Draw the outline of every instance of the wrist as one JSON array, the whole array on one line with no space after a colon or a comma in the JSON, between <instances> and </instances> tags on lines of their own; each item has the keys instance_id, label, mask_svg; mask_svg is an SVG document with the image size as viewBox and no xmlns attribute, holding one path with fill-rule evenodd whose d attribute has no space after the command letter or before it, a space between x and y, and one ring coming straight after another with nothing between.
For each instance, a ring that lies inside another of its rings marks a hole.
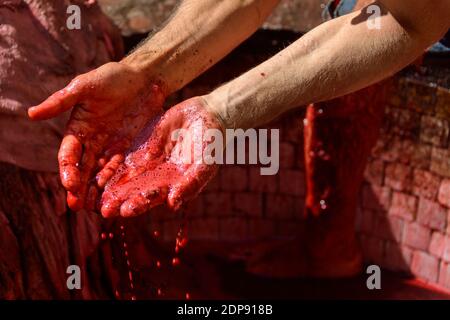
<instances>
[{"instance_id":1,"label":"wrist","mask_svg":"<svg viewBox=\"0 0 450 320\"><path fill-rule=\"evenodd\" d=\"M162 69L162 62L164 59L164 55L156 51L149 50L145 50L145 52L138 50L123 59L119 62L135 74L137 78L142 80L144 86L152 85L156 85L160 88L164 95L166 97L173 93L172 87L169 82L164 76L165 73Z\"/></svg>"},{"instance_id":2,"label":"wrist","mask_svg":"<svg viewBox=\"0 0 450 320\"><path fill-rule=\"evenodd\" d=\"M223 133L226 129L235 128L230 122L228 117L226 113L225 107L220 98L216 95L212 91L212 93L200 97L204 103L204 107L208 113L209 113L220 123Z\"/></svg>"}]
</instances>

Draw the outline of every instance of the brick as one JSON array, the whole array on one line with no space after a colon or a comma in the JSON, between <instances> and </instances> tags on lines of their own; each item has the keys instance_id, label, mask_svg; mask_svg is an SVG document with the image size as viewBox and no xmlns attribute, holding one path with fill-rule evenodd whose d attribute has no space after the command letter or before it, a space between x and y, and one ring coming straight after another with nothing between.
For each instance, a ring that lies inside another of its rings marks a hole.
<instances>
[{"instance_id":1,"label":"brick","mask_svg":"<svg viewBox=\"0 0 450 320\"><path fill-rule=\"evenodd\" d=\"M449 131L449 124L447 120L437 118L428 116L423 116L421 120L421 131L420 138L422 142L429 143L434 145L438 147L447 147L448 143Z\"/></svg>"},{"instance_id":2,"label":"brick","mask_svg":"<svg viewBox=\"0 0 450 320\"><path fill-rule=\"evenodd\" d=\"M278 175L276 175L262 176L260 173L260 169L255 167L251 167L253 168L250 168L250 191L259 192L274 193L278 191Z\"/></svg>"},{"instance_id":3,"label":"brick","mask_svg":"<svg viewBox=\"0 0 450 320\"><path fill-rule=\"evenodd\" d=\"M376 223L372 226L373 234L378 237L388 240L394 240L398 242L401 242L404 226L404 221L399 218L391 216L382 216L377 218Z\"/></svg>"},{"instance_id":4,"label":"brick","mask_svg":"<svg viewBox=\"0 0 450 320\"><path fill-rule=\"evenodd\" d=\"M248 216L257 217L262 217L262 194L246 193L238 193L240 194L235 194L234 199L234 209L241 213L242 213Z\"/></svg>"},{"instance_id":5,"label":"brick","mask_svg":"<svg viewBox=\"0 0 450 320\"><path fill-rule=\"evenodd\" d=\"M378 211L385 211L389 208L391 200L391 190L386 187L382 187L374 185L365 185L363 188L363 204L364 208L370 209Z\"/></svg>"},{"instance_id":6,"label":"brick","mask_svg":"<svg viewBox=\"0 0 450 320\"><path fill-rule=\"evenodd\" d=\"M404 243L412 248L421 250L425 251L428 249L431 239L431 230L417 223L410 223L405 226L403 241Z\"/></svg>"},{"instance_id":7,"label":"brick","mask_svg":"<svg viewBox=\"0 0 450 320\"><path fill-rule=\"evenodd\" d=\"M404 142L398 137L396 136L393 137L385 135L378 140L373 152L375 152L376 157L378 153L381 160L389 162L399 161L401 156L402 152L404 152L402 143Z\"/></svg>"},{"instance_id":8,"label":"brick","mask_svg":"<svg viewBox=\"0 0 450 320\"><path fill-rule=\"evenodd\" d=\"M289 169L293 168L296 162L296 156L295 147L291 143L285 142L281 142L280 145L280 160L279 158L280 164L280 168L283 169Z\"/></svg>"},{"instance_id":9,"label":"brick","mask_svg":"<svg viewBox=\"0 0 450 320\"><path fill-rule=\"evenodd\" d=\"M227 191L242 191L246 190L248 185L247 168L244 168L236 166L226 166L221 169L220 175L221 183L222 190Z\"/></svg>"},{"instance_id":10,"label":"brick","mask_svg":"<svg viewBox=\"0 0 450 320\"><path fill-rule=\"evenodd\" d=\"M446 232L449 236L450 234L450 209L448 210L447 219L447 225Z\"/></svg>"},{"instance_id":11,"label":"brick","mask_svg":"<svg viewBox=\"0 0 450 320\"><path fill-rule=\"evenodd\" d=\"M450 208L450 179L446 179L442 181L439 191L438 197L438 201L443 205L449 208Z\"/></svg>"},{"instance_id":12,"label":"brick","mask_svg":"<svg viewBox=\"0 0 450 320\"><path fill-rule=\"evenodd\" d=\"M398 163L391 163L386 166L385 185L394 189L398 191L409 191L411 187L412 181L412 167L408 166Z\"/></svg>"},{"instance_id":13,"label":"brick","mask_svg":"<svg viewBox=\"0 0 450 320\"><path fill-rule=\"evenodd\" d=\"M232 198L229 193L219 192L214 193L209 193L204 195L204 212L206 216L215 216L213 217L219 216L232 215Z\"/></svg>"},{"instance_id":14,"label":"brick","mask_svg":"<svg viewBox=\"0 0 450 320\"><path fill-rule=\"evenodd\" d=\"M284 194L298 196L305 196L305 183L304 172L297 170L284 170L279 172L280 186L280 192Z\"/></svg>"},{"instance_id":15,"label":"brick","mask_svg":"<svg viewBox=\"0 0 450 320\"><path fill-rule=\"evenodd\" d=\"M426 198L420 198L417 213L417 221L423 225L433 229L441 231L445 231L447 215L447 212L444 207L440 206L439 203L425 199Z\"/></svg>"},{"instance_id":16,"label":"brick","mask_svg":"<svg viewBox=\"0 0 450 320\"><path fill-rule=\"evenodd\" d=\"M405 109L393 108L389 108L388 111L387 122L389 122L389 131L402 137L410 138L415 141L417 141L419 137L420 129L420 115L413 111Z\"/></svg>"},{"instance_id":17,"label":"brick","mask_svg":"<svg viewBox=\"0 0 450 320\"><path fill-rule=\"evenodd\" d=\"M429 253L439 258L443 256L445 247L445 235L439 232L434 232L432 235L430 244L429 249Z\"/></svg>"},{"instance_id":18,"label":"brick","mask_svg":"<svg viewBox=\"0 0 450 320\"><path fill-rule=\"evenodd\" d=\"M415 251L413 254L411 266L411 271L414 275L418 277L434 283L437 282L439 273L439 260L431 255L424 252L419 251Z\"/></svg>"},{"instance_id":19,"label":"brick","mask_svg":"<svg viewBox=\"0 0 450 320\"><path fill-rule=\"evenodd\" d=\"M189 239L196 240L219 240L219 220L215 217L211 217L209 218L193 219L188 222L188 227Z\"/></svg>"},{"instance_id":20,"label":"brick","mask_svg":"<svg viewBox=\"0 0 450 320\"><path fill-rule=\"evenodd\" d=\"M409 154L409 164L417 168L424 169L428 169L430 166L431 160L432 148L430 145L418 144L414 144L414 148ZM408 154L409 149L405 148L404 149L405 153L404 154ZM404 144L408 143L406 142L406 140Z\"/></svg>"},{"instance_id":21,"label":"brick","mask_svg":"<svg viewBox=\"0 0 450 320\"><path fill-rule=\"evenodd\" d=\"M432 150L431 159L431 163L430 167L431 171L441 176L446 177L450 177L450 150L446 149L439 148L433 147Z\"/></svg>"},{"instance_id":22,"label":"brick","mask_svg":"<svg viewBox=\"0 0 450 320\"><path fill-rule=\"evenodd\" d=\"M437 176L427 171L416 169L413 174L414 178L413 179L413 186L412 191L415 195L429 199L435 199L437 195L439 188L441 179Z\"/></svg>"},{"instance_id":23,"label":"brick","mask_svg":"<svg viewBox=\"0 0 450 320\"><path fill-rule=\"evenodd\" d=\"M381 185L382 185L384 176L384 163L382 160L378 159L374 159L369 161L366 167L364 175L365 179L372 184Z\"/></svg>"},{"instance_id":24,"label":"brick","mask_svg":"<svg viewBox=\"0 0 450 320\"><path fill-rule=\"evenodd\" d=\"M383 266L390 270L395 271L409 271L412 258L412 250L406 247L402 247L399 243L388 241L385 245L385 253L383 261Z\"/></svg>"},{"instance_id":25,"label":"brick","mask_svg":"<svg viewBox=\"0 0 450 320\"><path fill-rule=\"evenodd\" d=\"M248 223L246 217L227 217L219 220L219 234L220 240L231 241L242 241L247 240L248 236Z\"/></svg>"},{"instance_id":26,"label":"brick","mask_svg":"<svg viewBox=\"0 0 450 320\"><path fill-rule=\"evenodd\" d=\"M406 103L407 107L421 113L428 113L433 114L434 112L437 99L436 98L436 86L430 86L420 83L419 83L414 80L407 80L405 83L404 89L401 94L406 96Z\"/></svg>"},{"instance_id":27,"label":"brick","mask_svg":"<svg viewBox=\"0 0 450 320\"><path fill-rule=\"evenodd\" d=\"M417 203L417 199L413 196L398 192L394 192L392 199L392 204L389 210L389 215L397 216L406 220L409 221L415 220L414 219Z\"/></svg>"},{"instance_id":28,"label":"brick","mask_svg":"<svg viewBox=\"0 0 450 320\"><path fill-rule=\"evenodd\" d=\"M442 258L447 262L450 262L450 235L446 235L445 239L444 250Z\"/></svg>"},{"instance_id":29,"label":"brick","mask_svg":"<svg viewBox=\"0 0 450 320\"><path fill-rule=\"evenodd\" d=\"M250 219L248 223L249 227L249 232L248 234L250 239L254 240L257 239L261 240L262 239L270 238L275 236L275 226L274 221L265 219Z\"/></svg>"},{"instance_id":30,"label":"brick","mask_svg":"<svg viewBox=\"0 0 450 320\"><path fill-rule=\"evenodd\" d=\"M266 216L277 219L293 219L297 215L302 215L302 212L298 212L298 209L301 207L296 203L304 200L291 196L287 195L273 194L275 195L269 194L266 198Z\"/></svg>"},{"instance_id":31,"label":"brick","mask_svg":"<svg viewBox=\"0 0 450 320\"><path fill-rule=\"evenodd\" d=\"M439 276L439 285L444 286L442 287L449 288L450 290L450 264L445 262L441 261Z\"/></svg>"},{"instance_id":32,"label":"brick","mask_svg":"<svg viewBox=\"0 0 450 320\"><path fill-rule=\"evenodd\" d=\"M436 110L436 115L444 119L450 119L450 107L449 109L450 101L450 93L448 89L442 87L438 87L436 97L437 97Z\"/></svg>"}]
</instances>

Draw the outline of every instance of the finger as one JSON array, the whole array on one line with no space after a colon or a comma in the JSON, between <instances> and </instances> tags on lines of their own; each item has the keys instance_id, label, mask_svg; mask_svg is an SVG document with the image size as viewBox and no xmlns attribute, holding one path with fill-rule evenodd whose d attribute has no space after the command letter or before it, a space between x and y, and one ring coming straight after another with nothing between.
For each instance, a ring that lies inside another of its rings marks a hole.
<instances>
[{"instance_id":1,"label":"finger","mask_svg":"<svg viewBox=\"0 0 450 320\"><path fill-rule=\"evenodd\" d=\"M102 197L101 203L101 207L100 211L101 213L104 218L110 218L118 216L120 212L120 207L122 203L119 199L110 197L105 192Z\"/></svg>"},{"instance_id":2,"label":"finger","mask_svg":"<svg viewBox=\"0 0 450 320\"><path fill-rule=\"evenodd\" d=\"M96 163L96 156L93 150L86 146L86 151L83 156L81 164L81 177L80 182L81 184L78 195L79 197L79 201L82 202L81 206L85 207L85 203L86 199L89 189L90 183Z\"/></svg>"},{"instance_id":3,"label":"finger","mask_svg":"<svg viewBox=\"0 0 450 320\"><path fill-rule=\"evenodd\" d=\"M82 153L82 145L80 141L73 135L66 135L63 139L61 146L58 153L58 157L60 176L61 181L65 189L69 191L76 192L80 187L80 171L78 167L81 159Z\"/></svg>"},{"instance_id":4,"label":"finger","mask_svg":"<svg viewBox=\"0 0 450 320\"><path fill-rule=\"evenodd\" d=\"M75 78L68 86L61 90L53 94L43 102L36 106L32 107L28 109L28 113L29 117L33 120L43 120L47 119L52 118L68 110L74 106L79 100L82 93L84 89L83 81L80 80L80 78Z\"/></svg>"},{"instance_id":5,"label":"finger","mask_svg":"<svg viewBox=\"0 0 450 320\"><path fill-rule=\"evenodd\" d=\"M120 154L116 154L111 158L109 162L108 161L97 175L96 178L97 184L99 188L104 188L106 184L109 180L112 177L124 160L124 155Z\"/></svg>"},{"instance_id":6,"label":"finger","mask_svg":"<svg viewBox=\"0 0 450 320\"><path fill-rule=\"evenodd\" d=\"M181 179L176 182L172 187L167 199L168 206L173 210L178 210L184 202L186 202L190 200L199 194L209 181L214 177L217 172L218 168L216 165L198 164L191 166L186 172Z\"/></svg>"},{"instance_id":7,"label":"finger","mask_svg":"<svg viewBox=\"0 0 450 320\"><path fill-rule=\"evenodd\" d=\"M79 166L80 174L80 179L79 188L78 188L72 192L73 196L72 205L71 209L77 211L85 207L85 203L88 190L89 181L92 175L93 170L95 166L96 161L95 160L95 155L91 149L87 146L82 158L80 168Z\"/></svg>"},{"instance_id":8,"label":"finger","mask_svg":"<svg viewBox=\"0 0 450 320\"><path fill-rule=\"evenodd\" d=\"M82 206L78 196L69 191L67 193L67 203L69 207L71 210L76 212L81 210L83 206Z\"/></svg>"},{"instance_id":9,"label":"finger","mask_svg":"<svg viewBox=\"0 0 450 320\"><path fill-rule=\"evenodd\" d=\"M139 215L144 213L154 207L160 205L165 201L167 194L167 189L159 189L157 190L152 190L145 193L138 194L131 197L122 204L120 208L120 215L123 217L131 217Z\"/></svg>"}]
</instances>

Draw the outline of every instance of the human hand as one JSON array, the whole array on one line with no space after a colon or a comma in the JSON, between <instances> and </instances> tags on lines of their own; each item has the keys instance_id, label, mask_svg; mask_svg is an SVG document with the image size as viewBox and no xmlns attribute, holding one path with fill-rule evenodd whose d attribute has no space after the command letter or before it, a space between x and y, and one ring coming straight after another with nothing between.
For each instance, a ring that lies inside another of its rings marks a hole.
<instances>
[{"instance_id":1,"label":"human hand","mask_svg":"<svg viewBox=\"0 0 450 320\"><path fill-rule=\"evenodd\" d=\"M71 114L58 155L59 166L61 181L67 192L67 201L70 208L76 211L84 208L93 209L98 195L98 188L102 188L113 174L124 158L124 153L130 146L133 139L149 120L161 112L165 97L163 85L151 80L127 65L120 63L108 63L92 71L77 77L66 87L52 95L39 105L29 109L28 114L32 120L42 120L52 118L72 108Z\"/></svg>"},{"instance_id":2,"label":"human hand","mask_svg":"<svg viewBox=\"0 0 450 320\"><path fill-rule=\"evenodd\" d=\"M148 124L136 140L124 163L120 165L115 174L107 184L103 193L101 201L101 212L104 217L112 217L120 215L124 217L136 216L145 212L151 208L166 202L171 209L176 210L185 202L195 197L217 172L217 164L205 164L203 157L208 144L206 132L212 129L223 138L221 125L214 115L208 111L205 101L200 96L183 102L169 109L162 117ZM195 158L195 154L201 153L202 159Z\"/></svg>"}]
</instances>

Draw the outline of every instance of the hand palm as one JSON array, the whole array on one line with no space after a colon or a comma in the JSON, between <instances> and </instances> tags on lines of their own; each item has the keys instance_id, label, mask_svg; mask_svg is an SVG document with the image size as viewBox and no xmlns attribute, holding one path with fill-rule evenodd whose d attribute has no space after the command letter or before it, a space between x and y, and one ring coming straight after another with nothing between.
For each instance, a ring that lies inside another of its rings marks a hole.
<instances>
[{"instance_id":1,"label":"hand palm","mask_svg":"<svg viewBox=\"0 0 450 320\"><path fill-rule=\"evenodd\" d=\"M179 208L181 204L196 196L215 174L218 166L195 162L193 158L194 141L201 141L201 154L208 144L202 139L207 129L221 129L220 123L204 109L202 99L196 98L185 101L172 108L154 123L150 123L142 132L136 140L124 163L120 165L116 173L106 186L102 198L102 204L101 213L106 217L121 215L125 217L138 215L157 205L167 202L168 206L174 210ZM191 135L189 139L180 135L174 142L171 138L174 131L183 129Z\"/></svg>"},{"instance_id":2,"label":"hand palm","mask_svg":"<svg viewBox=\"0 0 450 320\"><path fill-rule=\"evenodd\" d=\"M38 106L31 108L28 113L32 119L45 119L50 118L73 107L64 138L62 142L58 156L61 178L63 185L68 191L68 204L74 211L85 207L93 208L93 203L97 196L97 187L102 188L123 159L123 154L130 145L132 140L147 122L163 109L164 96L159 86L151 83L147 83L132 70L118 63L109 63L95 70L76 78L65 88L55 93ZM97 172L97 183L93 183L92 179Z\"/></svg>"}]
</instances>

